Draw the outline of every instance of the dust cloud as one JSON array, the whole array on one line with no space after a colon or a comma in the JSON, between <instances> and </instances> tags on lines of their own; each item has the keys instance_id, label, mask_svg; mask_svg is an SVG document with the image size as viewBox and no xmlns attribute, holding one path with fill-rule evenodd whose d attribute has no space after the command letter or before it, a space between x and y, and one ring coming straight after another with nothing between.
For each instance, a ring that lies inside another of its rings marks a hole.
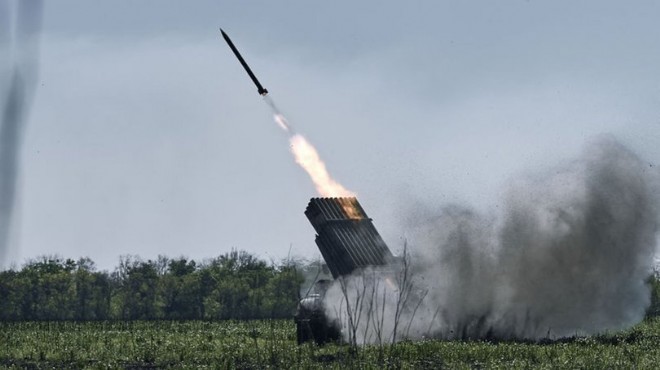
<instances>
[{"instance_id":1,"label":"dust cloud","mask_svg":"<svg viewBox=\"0 0 660 370\"><path fill-rule=\"evenodd\" d=\"M551 169L524 174L511 180L496 209L486 214L462 204L447 204L438 209L422 206L414 207L407 220L408 255L403 266L390 273L391 285L380 279L370 279L372 271L363 271L336 282L326 296L326 314L342 323L345 337L357 343L374 343L427 337L449 339L552 339L576 335L588 335L627 328L641 321L650 302L650 290L645 281L651 275L658 237L660 177L657 172L614 138L605 135L590 142L579 158Z\"/></svg>"}]
</instances>

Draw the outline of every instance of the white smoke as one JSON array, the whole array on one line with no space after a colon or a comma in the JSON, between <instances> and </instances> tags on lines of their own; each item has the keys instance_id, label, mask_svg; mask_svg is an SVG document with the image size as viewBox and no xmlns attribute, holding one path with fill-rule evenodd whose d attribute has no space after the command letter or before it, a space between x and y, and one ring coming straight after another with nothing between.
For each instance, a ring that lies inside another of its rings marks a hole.
<instances>
[{"instance_id":1,"label":"white smoke","mask_svg":"<svg viewBox=\"0 0 660 370\"><path fill-rule=\"evenodd\" d=\"M539 339L591 334L627 328L642 320L650 301L650 291L645 282L652 272L659 227L659 177L657 171L611 137L602 137L589 144L579 159L545 172L526 175L512 181L498 211L488 217L463 205L446 205L439 209L415 209L411 215L409 247L411 253L408 285L402 284L402 270L392 276L400 284L390 287L381 281L365 279L365 271L335 284L326 297L327 315L342 322L347 339L354 334L356 343L388 341L394 339L432 337L452 339L461 338ZM403 297L405 301L397 319L397 303L401 306Z\"/></svg>"},{"instance_id":2,"label":"white smoke","mask_svg":"<svg viewBox=\"0 0 660 370\"><path fill-rule=\"evenodd\" d=\"M41 20L42 0L22 0L18 1L0 0L0 165L0 269L6 266L10 251L11 230L14 220L17 192L16 186L19 173L20 153L24 128L36 78L38 54L38 39Z\"/></svg>"}]
</instances>

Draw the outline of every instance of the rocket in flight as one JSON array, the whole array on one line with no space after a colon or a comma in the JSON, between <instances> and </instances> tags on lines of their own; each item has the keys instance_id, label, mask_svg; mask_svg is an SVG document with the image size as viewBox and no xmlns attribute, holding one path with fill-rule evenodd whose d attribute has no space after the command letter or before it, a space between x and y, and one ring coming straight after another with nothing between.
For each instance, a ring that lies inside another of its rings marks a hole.
<instances>
[{"instance_id":1,"label":"rocket in flight","mask_svg":"<svg viewBox=\"0 0 660 370\"><path fill-rule=\"evenodd\" d=\"M220 30L224 39L227 43L243 67L256 86L260 95L265 96L268 94L268 90L263 87L256 77L231 40L225 32L221 28Z\"/></svg>"}]
</instances>

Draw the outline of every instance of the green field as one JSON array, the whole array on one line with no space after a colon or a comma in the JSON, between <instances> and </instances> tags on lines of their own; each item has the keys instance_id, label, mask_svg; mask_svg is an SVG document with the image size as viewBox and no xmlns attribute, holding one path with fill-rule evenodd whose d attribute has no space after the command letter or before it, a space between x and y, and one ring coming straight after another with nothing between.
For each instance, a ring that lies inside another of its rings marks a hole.
<instances>
[{"instance_id":1,"label":"green field","mask_svg":"<svg viewBox=\"0 0 660 370\"><path fill-rule=\"evenodd\" d=\"M279 320L202 322L198 321L184 321L88 322L84 323L62 322L0 323L0 366L7 368L325 368L495 368L500 369L531 368L634 368L649 369L658 368L660 361L660 317L648 320L625 332L588 338L574 338L551 343L436 341L403 342L390 346L366 346L351 350L349 346L331 345L320 347L312 345L297 346L295 340L295 329L292 321Z\"/></svg>"}]
</instances>

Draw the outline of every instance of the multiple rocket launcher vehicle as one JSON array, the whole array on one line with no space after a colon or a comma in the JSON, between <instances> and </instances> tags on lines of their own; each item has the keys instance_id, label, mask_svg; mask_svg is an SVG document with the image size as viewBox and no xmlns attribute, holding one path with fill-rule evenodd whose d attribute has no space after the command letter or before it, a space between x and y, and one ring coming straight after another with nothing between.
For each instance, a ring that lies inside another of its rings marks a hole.
<instances>
[{"instance_id":1,"label":"multiple rocket launcher vehicle","mask_svg":"<svg viewBox=\"0 0 660 370\"><path fill-rule=\"evenodd\" d=\"M346 197L342 198L312 198L305 210L305 214L317 233L315 241L334 279L351 275L354 271L368 267L396 265L396 260L368 216L355 197ZM300 302L294 319L297 329L298 344L308 341L314 341L319 344L339 339L341 331L339 323L330 321L325 314L323 301L329 282L322 280L315 283L315 293L303 298ZM381 277L389 276L392 272L381 268Z\"/></svg>"},{"instance_id":2,"label":"multiple rocket launcher vehicle","mask_svg":"<svg viewBox=\"0 0 660 370\"><path fill-rule=\"evenodd\" d=\"M358 269L373 266L386 266L394 263L395 259L370 219L355 197L345 197L341 198L312 198L304 212L317 233L315 241L334 279L349 275ZM298 343L313 341L320 343L340 339L340 329L337 323L329 321L323 310L323 297L329 281L321 280L315 283L316 291L301 300L294 318L297 328ZM222 36L257 88L259 95L266 96L269 92L261 84L227 34L221 29Z\"/></svg>"}]
</instances>

